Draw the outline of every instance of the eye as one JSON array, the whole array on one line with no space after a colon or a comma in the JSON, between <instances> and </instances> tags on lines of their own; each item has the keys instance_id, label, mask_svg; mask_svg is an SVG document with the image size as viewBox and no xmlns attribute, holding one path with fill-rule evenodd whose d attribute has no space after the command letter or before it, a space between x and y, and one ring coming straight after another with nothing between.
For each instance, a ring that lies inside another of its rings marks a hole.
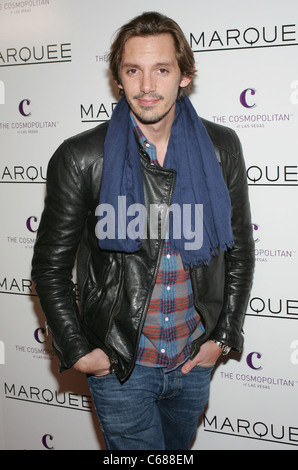
<instances>
[{"instance_id":1,"label":"eye","mask_svg":"<svg viewBox=\"0 0 298 470\"><path fill-rule=\"evenodd\" d=\"M132 69L127 70L127 74L130 75L135 75L137 73L137 69L132 68Z\"/></svg>"},{"instance_id":2,"label":"eye","mask_svg":"<svg viewBox=\"0 0 298 470\"><path fill-rule=\"evenodd\" d=\"M160 68L159 71L159 73L163 75L168 73L168 70L164 68Z\"/></svg>"}]
</instances>

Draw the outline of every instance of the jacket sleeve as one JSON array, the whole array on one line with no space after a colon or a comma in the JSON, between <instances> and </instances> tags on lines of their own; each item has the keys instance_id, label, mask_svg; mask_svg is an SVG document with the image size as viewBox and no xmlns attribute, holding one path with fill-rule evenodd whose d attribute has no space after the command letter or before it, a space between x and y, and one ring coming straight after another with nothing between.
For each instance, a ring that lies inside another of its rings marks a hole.
<instances>
[{"instance_id":1,"label":"jacket sleeve","mask_svg":"<svg viewBox=\"0 0 298 470\"><path fill-rule=\"evenodd\" d=\"M51 333L53 348L60 360L61 371L70 367L81 357L90 352L87 341L81 331L79 313L76 297L75 286L72 279L72 273L75 262L77 249L88 212L87 198L84 197L84 187L82 175L79 167L71 152L68 143L64 142L57 150L49 162L47 174L47 189L44 208L38 230L34 250L32 265L32 277L43 310L46 317L47 325Z\"/></svg>"},{"instance_id":2,"label":"jacket sleeve","mask_svg":"<svg viewBox=\"0 0 298 470\"><path fill-rule=\"evenodd\" d=\"M229 129L231 133L234 144L234 154L229 156L231 160L228 165L227 174L224 175L227 183L231 202L231 218L234 240L234 245L232 249L227 251L225 263L225 283L224 302L220 317L216 327L212 334L211 338L224 343L236 350L241 351L243 344L242 327L249 298L252 286L255 262L255 257L253 232L247 182L246 169L241 144L235 132Z\"/></svg>"}]
</instances>

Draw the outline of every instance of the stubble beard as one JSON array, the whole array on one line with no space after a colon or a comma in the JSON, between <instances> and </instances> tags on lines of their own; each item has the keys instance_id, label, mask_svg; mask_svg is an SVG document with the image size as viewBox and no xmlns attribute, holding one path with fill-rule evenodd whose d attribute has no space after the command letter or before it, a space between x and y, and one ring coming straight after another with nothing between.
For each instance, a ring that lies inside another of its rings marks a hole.
<instances>
[{"instance_id":1,"label":"stubble beard","mask_svg":"<svg viewBox=\"0 0 298 470\"><path fill-rule=\"evenodd\" d=\"M149 106L143 107L144 111L142 112L138 111L134 106L132 101L126 98L130 108L132 112L139 121L143 124L154 124L159 122L169 114L176 102L176 100L161 114L158 113L158 111L152 115L147 116L148 112L150 112L154 110L154 106ZM155 95L149 95L149 97L159 99L160 101L164 100L164 96L153 94ZM139 99L144 97L144 94L141 94L133 96L133 100L135 99Z\"/></svg>"}]
</instances>

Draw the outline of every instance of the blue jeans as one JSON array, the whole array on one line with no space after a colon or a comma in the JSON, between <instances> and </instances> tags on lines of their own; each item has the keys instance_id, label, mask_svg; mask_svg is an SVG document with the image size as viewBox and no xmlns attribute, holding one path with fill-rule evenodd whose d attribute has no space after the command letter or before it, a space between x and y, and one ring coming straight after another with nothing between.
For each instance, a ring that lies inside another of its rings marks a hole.
<instances>
[{"instance_id":1,"label":"blue jeans","mask_svg":"<svg viewBox=\"0 0 298 470\"><path fill-rule=\"evenodd\" d=\"M128 380L121 384L114 373L103 377L88 376L89 386L106 445L107 450L188 450L197 430L199 416L203 413L209 397L210 377L213 367L203 367L197 366L186 375L182 374L181 367L167 373L164 368L153 368L136 365Z\"/></svg>"}]
</instances>

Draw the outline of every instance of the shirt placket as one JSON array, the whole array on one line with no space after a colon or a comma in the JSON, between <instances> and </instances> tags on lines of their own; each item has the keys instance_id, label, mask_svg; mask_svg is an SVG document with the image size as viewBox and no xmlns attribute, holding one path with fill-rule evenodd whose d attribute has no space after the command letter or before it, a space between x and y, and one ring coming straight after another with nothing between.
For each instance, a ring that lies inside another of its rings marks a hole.
<instances>
[{"instance_id":1,"label":"shirt placket","mask_svg":"<svg viewBox=\"0 0 298 470\"><path fill-rule=\"evenodd\" d=\"M173 276L177 267L173 255L170 251L168 240L166 235L161 263L162 275L161 306L160 310L161 332L159 343L159 353L161 354L162 364L169 363L171 359L176 353L173 340L171 337L170 331L175 327L175 323L174 314L175 310L173 306L175 302L175 286L173 282ZM141 137L142 143L150 159L151 164L159 166L159 163L157 157L156 147L145 139Z\"/></svg>"},{"instance_id":2,"label":"shirt placket","mask_svg":"<svg viewBox=\"0 0 298 470\"><path fill-rule=\"evenodd\" d=\"M177 267L175 255L170 252L168 240L166 238L164 252L161 265L162 273L161 307L160 311L160 315L162 330L162 339L160 343L160 353L164 355L167 360L168 365L172 358L176 355L175 344L175 338L172 337L173 331L175 327L175 304L176 300L175 275Z\"/></svg>"}]
</instances>

